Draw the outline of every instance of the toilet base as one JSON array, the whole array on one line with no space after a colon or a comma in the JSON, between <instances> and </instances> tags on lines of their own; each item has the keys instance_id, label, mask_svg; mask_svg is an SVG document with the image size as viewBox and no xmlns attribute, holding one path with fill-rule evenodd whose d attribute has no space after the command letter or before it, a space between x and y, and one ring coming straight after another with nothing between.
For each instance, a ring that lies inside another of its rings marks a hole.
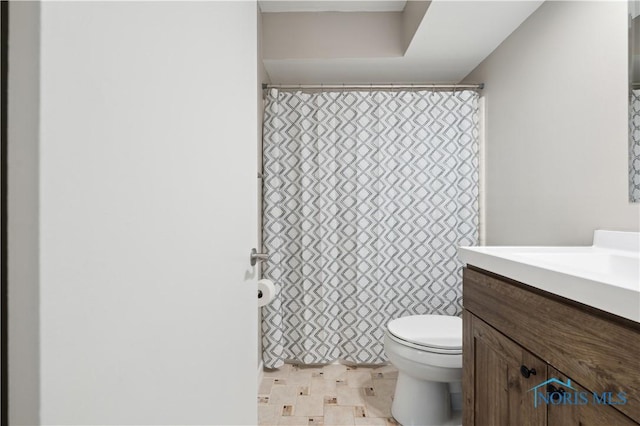
<instances>
[{"instance_id":1,"label":"toilet base","mask_svg":"<svg viewBox=\"0 0 640 426\"><path fill-rule=\"evenodd\" d=\"M414 425L418 426L433 426L449 424L451 417L451 405L449 387L448 383L444 382L434 382L416 379L400 371L396 387L396 391L392 406L392 414L395 419L404 426L410 426Z\"/></svg>"}]
</instances>

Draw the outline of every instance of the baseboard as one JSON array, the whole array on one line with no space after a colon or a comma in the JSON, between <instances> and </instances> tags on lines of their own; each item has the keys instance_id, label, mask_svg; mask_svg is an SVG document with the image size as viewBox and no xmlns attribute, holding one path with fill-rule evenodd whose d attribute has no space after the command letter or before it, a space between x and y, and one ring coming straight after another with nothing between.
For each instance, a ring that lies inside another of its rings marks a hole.
<instances>
[{"instance_id":1,"label":"baseboard","mask_svg":"<svg viewBox=\"0 0 640 426\"><path fill-rule=\"evenodd\" d=\"M259 363L258 368L258 372L257 376L258 380L258 387L260 384L264 376L264 364L262 360Z\"/></svg>"}]
</instances>

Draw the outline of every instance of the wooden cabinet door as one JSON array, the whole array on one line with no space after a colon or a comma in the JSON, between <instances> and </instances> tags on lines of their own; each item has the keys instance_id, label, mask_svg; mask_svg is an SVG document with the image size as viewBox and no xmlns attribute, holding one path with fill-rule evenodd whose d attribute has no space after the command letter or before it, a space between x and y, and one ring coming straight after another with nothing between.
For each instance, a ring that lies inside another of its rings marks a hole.
<instances>
[{"instance_id":1,"label":"wooden cabinet door","mask_svg":"<svg viewBox=\"0 0 640 426\"><path fill-rule=\"evenodd\" d=\"M615 426L638 425L638 424L617 410L613 406L593 404L592 393L588 391L576 383L571 381L570 386L574 389L569 389L560 385L554 385L559 392L572 392L566 399L568 403L547 404L549 426ZM549 378L556 378L563 383L567 383L568 377L549 366L548 371ZM575 396L577 392L583 393L584 399ZM562 397L558 394L558 398Z\"/></svg>"},{"instance_id":2,"label":"wooden cabinet door","mask_svg":"<svg viewBox=\"0 0 640 426\"><path fill-rule=\"evenodd\" d=\"M522 426L547 425L547 406L534 407L534 396L530 389L547 380L547 364L509 339L466 310L464 314L465 334L463 352L463 364L464 374L463 389L465 406L463 413L465 426L475 425L482 426L517 425ZM532 372L520 372L523 367Z\"/></svg>"}]
</instances>

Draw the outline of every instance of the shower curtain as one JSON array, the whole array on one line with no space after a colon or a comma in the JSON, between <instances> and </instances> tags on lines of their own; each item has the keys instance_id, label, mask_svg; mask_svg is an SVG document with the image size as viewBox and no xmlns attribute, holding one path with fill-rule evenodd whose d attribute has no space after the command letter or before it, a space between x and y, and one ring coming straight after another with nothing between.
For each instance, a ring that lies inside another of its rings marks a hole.
<instances>
[{"instance_id":1,"label":"shower curtain","mask_svg":"<svg viewBox=\"0 0 640 426\"><path fill-rule=\"evenodd\" d=\"M640 89L631 90L629 114L630 114L629 121L629 200L632 202L640 202Z\"/></svg>"},{"instance_id":2,"label":"shower curtain","mask_svg":"<svg viewBox=\"0 0 640 426\"><path fill-rule=\"evenodd\" d=\"M378 364L386 361L383 345L385 325L392 319L413 314L436 314L459 315L461 311L461 265L456 256L457 246L478 244L478 94L473 91L352 91L311 92L270 90L266 97L263 144L263 248L271 255L262 274L279 286L279 294L271 304L262 308L263 361L266 368L278 368L286 360L306 364L320 364L340 360L361 364Z\"/></svg>"}]
</instances>

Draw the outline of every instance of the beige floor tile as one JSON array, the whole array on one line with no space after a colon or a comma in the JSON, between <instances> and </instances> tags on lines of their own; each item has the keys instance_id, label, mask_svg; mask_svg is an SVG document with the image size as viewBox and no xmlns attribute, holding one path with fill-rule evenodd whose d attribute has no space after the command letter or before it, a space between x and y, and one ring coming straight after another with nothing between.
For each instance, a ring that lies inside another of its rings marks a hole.
<instances>
[{"instance_id":1,"label":"beige floor tile","mask_svg":"<svg viewBox=\"0 0 640 426\"><path fill-rule=\"evenodd\" d=\"M391 408L392 400L390 396L375 396L371 397L365 397L367 412L370 417L391 417Z\"/></svg>"},{"instance_id":2,"label":"beige floor tile","mask_svg":"<svg viewBox=\"0 0 640 426\"><path fill-rule=\"evenodd\" d=\"M379 371L385 373L396 373L399 371L398 370L393 364L389 363L387 364L373 367L374 370Z\"/></svg>"},{"instance_id":3,"label":"beige floor tile","mask_svg":"<svg viewBox=\"0 0 640 426\"><path fill-rule=\"evenodd\" d=\"M311 426L324 426L324 419L323 417L319 417L315 416L317 417L309 417L308 425Z\"/></svg>"},{"instance_id":4,"label":"beige floor tile","mask_svg":"<svg viewBox=\"0 0 640 426\"><path fill-rule=\"evenodd\" d=\"M280 407L282 408L278 410L279 415L283 417L288 416L295 416L295 406L291 404L285 404Z\"/></svg>"},{"instance_id":5,"label":"beige floor tile","mask_svg":"<svg viewBox=\"0 0 640 426\"><path fill-rule=\"evenodd\" d=\"M335 379L344 374L346 378L347 366L340 364L330 364L322 368L324 379Z\"/></svg>"},{"instance_id":6,"label":"beige floor tile","mask_svg":"<svg viewBox=\"0 0 640 426\"><path fill-rule=\"evenodd\" d=\"M324 397L324 405L338 405L337 400L337 396L333 396L329 395Z\"/></svg>"},{"instance_id":7,"label":"beige floor tile","mask_svg":"<svg viewBox=\"0 0 640 426\"><path fill-rule=\"evenodd\" d=\"M398 374L398 370L392 364L386 365L374 368L371 372L374 379L379 378L377 379L388 378L397 378Z\"/></svg>"},{"instance_id":8,"label":"beige floor tile","mask_svg":"<svg viewBox=\"0 0 640 426\"><path fill-rule=\"evenodd\" d=\"M287 384L295 385L298 387L305 387L310 388L311 382L311 377L303 377L292 375L288 377L288 382Z\"/></svg>"},{"instance_id":9,"label":"beige floor tile","mask_svg":"<svg viewBox=\"0 0 640 426\"><path fill-rule=\"evenodd\" d=\"M261 395L268 395L271 391L271 389L273 385L273 378L268 377L270 378L263 378L259 386L258 390L258 394Z\"/></svg>"},{"instance_id":10,"label":"beige floor tile","mask_svg":"<svg viewBox=\"0 0 640 426\"><path fill-rule=\"evenodd\" d=\"M355 425L354 415L354 411L353 407L343 406L325 406L324 413L324 426L351 426Z\"/></svg>"},{"instance_id":11,"label":"beige floor tile","mask_svg":"<svg viewBox=\"0 0 640 426\"><path fill-rule=\"evenodd\" d=\"M364 388L353 388L346 386L339 386L336 388L337 400L339 406L348 406L365 405L365 395Z\"/></svg>"},{"instance_id":12,"label":"beige floor tile","mask_svg":"<svg viewBox=\"0 0 640 426\"><path fill-rule=\"evenodd\" d=\"M319 366L310 367L304 366L298 366L296 370L294 372L299 375L302 376L306 376L311 377L320 373L323 372L323 367Z\"/></svg>"},{"instance_id":13,"label":"beige floor tile","mask_svg":"<svg viewBox=\"0 0 640 426\"><path fill-rule=\"evenodd\" d=\"M272 405L295 404L296 399L298 395L297 396L298 385L274 385L269 396L269 404Z\"/></svg>"},{"instance_id":14,"label":"beige floor tile","mask_svg":"<svg viewBox=\"0 0 640 426\"><path fill-rule=\"evenodd\" d=\"M392 378L397 379L398 377L399 372L397 371L398 370L389 372L385 373L382 374L384 374L384 378Z\"/></svg>"},{"instance_id":15,"label":"beige floor tile","mask_svg":"<svg viewBox=\"0 0 640 426\"><path fill-rule=\"evenodd\" d=\"M298 365L287 364L277 370L265 371L265 375L259 386L258 405L260 425L276 425L325 426L346 425L393 426L390 411L397 372L393 366L370 367L350 367L340 364L333 364L322 367L306 367Z\"/></svg>"},{"instance_id":16,"label":"beige floor tile","mask_svg":"<svg viewBox=\"0 0 640 426\"><path fill-rule=\"evenodd\" d=\"M361 418L356 417L355 420L355 425L358 426L387 426L387 420L384 418L373 418L369 417Z\"/></svg>"},{"instance_id":17,"label":"beige floor tile","mask_svg":"<svg viewBox=\"0 0 640 426\"><path fill-rule=\"evenodd\" d=\"M258 408L258 425L270 426L277 425L277 418L279 417L276 412L277 407L268 405L259 405Z\"/></svg>"},{"instance_id":18,"label":"beige floor tile","mask_svg":"<svg viewBox=\"0 0 640 426\"><path fill-rule=\"evenodd\" d=\"M267 405L269 404L270 396L268 395L259 395L257 399L259 405Z\"/></svg>"},{"instance_id":19,"label":"beige floor tile","mask_svg":"<svg viewBox=\"0 0 640 426\"><path fill-rule=\"evenodd\" d=\"M373 385L376 396L393 396L395 393L395 389L397 381L396 379L373 379Z\"/></svg>"},{"instance_id":20,"label":"beige floor tile","mask_svg":"<svg viewBox=\"0 0 640 426\"><path fill-rule=\"evenodd\" d=\"M308 417L296 416L284 416L278 418L278 422L277 425L303 426L307 426L308 424Z\"/></svg>"},{"instance_id":21,"label":"beige floor tile","mask_svg":"<svg viewBox=\"0 0 640 426\"><path fill-rule=\"evenodd\" d=\"M276 377L285 378L290 374L291 368L290 364L284 364L283 366L277 369L263 369L263 377L268 378L266 377L278 378Z\"/></svg>"},{"instance_id":22,"label":"beige floor tile","mask_svg":"<svg viewBox=\"0 0 640 426\"><path fill-rule=\"evenodd\" d=\"M335 380L327 379L320 377L311 377L310 395L331 395L336 396L336 385Z\"/></svg>"},{"instance_id":23,"label":"beige floor tile","mask_svg":"<svg viewBox=\"0 0 640 426\"><path fill-rule=\"evenodd\" d=\"M359 418L367 418L368 416L367 411L365 405L359 405L354 407L354 416L356 419Z\"/></svg>"},{"instance_id":24,"label":"beige floor tile","mask_svg":"<svg viewBox=\"0 0 640 426\"><path fill-rule=\"evenodd\" d=\"M287 378L287 384L295 384L299 386L310 386L312 377L311 373L308 373L304 371L292 371Z\"/></svg>"},{"instance_id":25,"label":"beige floor tile","mask_svg":"<svg viewBox=\"0 0 640 426\"><path fill-rule=\"evenodd\" d=\"M302 396L298 396L295 405L295 410L296 416L319 417L323 416L324 412L324 395L304 395Z\"/></svg>"},{"instance_id":26,"label":"beige floor tile","mask_svg":"<svg viewBox=\"0 0 640 426\"><path fill-rule=\"evenodd\" d=\"M337 387L340 386L347 386L346 373L335 379L335 383Z\"/></svg>"},{"instance_id":27,"label":"beige floor tile","mask_svg":"<svg viewBox=\"0 0 640 426\"><path fill-rule=\"evenodd\" d=\"M371 373L371 369L367 368L365 369L359 369L346 372L346 377L348 387L358 388L372 386L373 384Z\"/></svg>"}]
</instances>

